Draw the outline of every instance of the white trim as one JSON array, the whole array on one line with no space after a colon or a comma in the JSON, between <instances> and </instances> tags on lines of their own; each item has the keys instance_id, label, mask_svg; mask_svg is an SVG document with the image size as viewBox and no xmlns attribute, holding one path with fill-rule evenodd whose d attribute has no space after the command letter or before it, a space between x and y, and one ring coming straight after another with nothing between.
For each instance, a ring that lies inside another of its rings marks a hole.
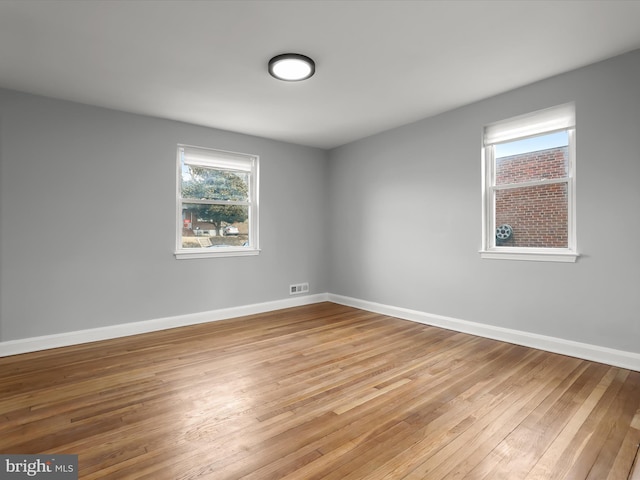
<instances>
[{"instance_id":1,"label":"white trim","mask_svg":"<svg viewBox=\"0 0 640 480\"><path fill-rule=\"evenodd\" d=\"M215 248L200 249L194 248L194 249L178 251L174 252L175 258L181 260L187 259L208 258L222 257L241 256L252 256L259 255L260 249L221 247L219 249Z\"/></svg>"},{"instance_id":2,"label":"white trim","mask_svg":"<svg viewBox=\"0 0 640 480\"><path fill-rule=\"evenodd\" d=\"M315 294L293 298L203 312L129 323L50 335L0 342L0 357L80 344L123 337L162 330L234 318L249 315L258 314L293 307L328 301L328 294Z\"/></svg>"},{"instance_id":3,"label":"white trim","mask_svg":"<svg viewBox=\"0 0 640 480\"><path fill-rule=\"evenodd\" d=\"M567 183L568 193L568 248L577 254L577 236L576 223L577 219L576 202L576 187L577 183L576 176L576 131L575 128L568 131L569 137L569 146L568 155L569 153L568 175L571 179L571 181Z\"/></svg>"},{"instance_id":4,"label":"white trim","mask_svg":"<svg viewBox=\"0 0 640 480\"><path fill-rule=\"evenodd\" d=\"M329 293L323 293L217 310L98 328L10 341L0 342L0 357L123 337L173 328L228 319L328 301L335 303L428 325L547 351L637 371L640 371L640 353L630 352L527 332L484 324L398 307L391 306Z\"/></svg>"},{"instance_id":5,"label":"white trim","mask_svg":"<svg viewBox=\"0 0 640 480\"><path fill-rule=\"evenodd\" d=\"M558 252L556 251L550 251L546 252L541 250L531 249L534 251L526 251L523 249L513 249L509 250L505 249L497 250L498 246L495 250L481 250L480 253L481 258L486 259L509 260L536 261L575 263L579 255L578 253L569 251Z\"/></svg>"},{"instance_id":6,"label":"white trim","mask_svg":"<svg viewBox=\"0 0 640 480\"><path fill-rule=\"evenodd\" d=\"M468 321L404 308L391 306L344 296L329 294L329 301L348 306L446 329L524 346L606 364L636 371L640 371L640 353L630 352L543 335Z\"/></svg>"}]
</instances>

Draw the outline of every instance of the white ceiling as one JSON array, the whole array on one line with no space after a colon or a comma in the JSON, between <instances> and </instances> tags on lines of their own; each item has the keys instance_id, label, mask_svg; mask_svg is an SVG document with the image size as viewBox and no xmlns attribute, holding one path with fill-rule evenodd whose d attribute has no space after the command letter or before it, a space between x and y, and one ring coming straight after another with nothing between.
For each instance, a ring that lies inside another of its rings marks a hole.
<instances>
[{"instance_id":1,"label":"white ceiling","mask_svg":"<svg viewBox=\"0 0 640 480\"><path fill-rule=\"evenodd\" d=\"M0 0L0 87L308 145L331 148L619 54L640 48L640 1L481 0L461 1L306 0L270 1L38 0ZM271 56L291 51L314 57L317 67L315 76L302 83L279 82L267 74L266 65Z\"/></svg>"}]
</instances>

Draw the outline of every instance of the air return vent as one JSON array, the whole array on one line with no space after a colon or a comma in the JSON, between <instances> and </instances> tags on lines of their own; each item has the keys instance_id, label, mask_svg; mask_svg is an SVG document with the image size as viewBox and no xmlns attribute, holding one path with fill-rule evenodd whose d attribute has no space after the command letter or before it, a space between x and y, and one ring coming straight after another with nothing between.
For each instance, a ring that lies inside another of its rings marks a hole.
<instances>
[{"instance_id":1,"label":"air return vent","mask_svg":"<svg viewBox=\"0 0 640 480\"><path fill-rule=\"evenodd\" d=\"M294 284L290 285L289 295L293 295L300 294L309 292L309 284L307 283L302 283L298 284Z\"/></svg>"}]
</instances>

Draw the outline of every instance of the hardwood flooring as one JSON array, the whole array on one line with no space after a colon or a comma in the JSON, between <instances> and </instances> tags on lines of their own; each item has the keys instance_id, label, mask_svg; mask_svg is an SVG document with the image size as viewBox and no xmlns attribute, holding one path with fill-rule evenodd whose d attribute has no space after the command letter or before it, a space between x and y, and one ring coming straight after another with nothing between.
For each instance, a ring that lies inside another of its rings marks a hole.
<instances>
[{"instance_id":1,"label":"hardwood flooring","mask_svg":"<svg viewBox=\"0 0 640 480\"><path fill-rule=\"evenodd\" d=\"M544 480L551 479L628 480L640 440L640 373L422 325L330 303L322 303L259 315L0 359L0 453L56 453L79 454L80 479L313 479L430 479Z\"/></svg>"}]
</instances>

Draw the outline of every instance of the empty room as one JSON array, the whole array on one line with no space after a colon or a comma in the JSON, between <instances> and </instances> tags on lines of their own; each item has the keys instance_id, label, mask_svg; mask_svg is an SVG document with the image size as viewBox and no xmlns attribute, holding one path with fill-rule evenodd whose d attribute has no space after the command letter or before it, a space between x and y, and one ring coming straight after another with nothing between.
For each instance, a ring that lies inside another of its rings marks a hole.
<instances>
[{"instance_id":1,"label":"empty room","mask_svg":"<svg viewBox=\"0 0 640 480\"><path fill-rule=\"evenodd\" d=\"M466 480L640 480L640 1L168 0L0 0L0 478L115 479Z\"/></svg>"}]
</instances>

